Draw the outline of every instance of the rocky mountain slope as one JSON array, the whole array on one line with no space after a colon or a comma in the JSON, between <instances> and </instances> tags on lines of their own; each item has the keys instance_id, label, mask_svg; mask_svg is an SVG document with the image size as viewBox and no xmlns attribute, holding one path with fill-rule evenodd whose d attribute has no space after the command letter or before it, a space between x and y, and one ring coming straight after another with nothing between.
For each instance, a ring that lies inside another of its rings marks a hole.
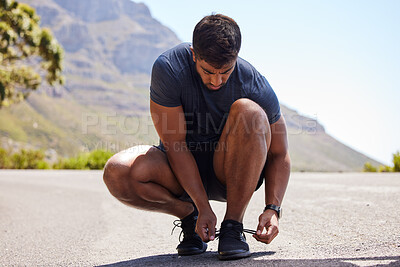
<instances>
[{"instance_id":1,"label":"rocky mountain slope","mask_svg":"<svg viewBox=\"0 0 400 267\"><path fill-rule=\"evenodd\" d=\"M38 148L51 148L60 155L72 155L78 152L100 148L116 151L135 145L156 143L158 139L149 116L149 77L152 64L160 53L180 42L174 33L152 17L150 11L145 5L126 0L25 0L21 1L34 6L41 17L41 25L51 29L65 50L65 75L68 82L62 87L51 87L44 85L36 92L31 94L27 101L7 109L0 110L0 141L3 146L14 147L29 145ZM290 151L294 170L303 171L359 171L367 160L378 165L378 163L342 144L325 133L324 129L317 121L300 115L295 111L282 106L289 129Z\"/></svg>"},{"instance_id":2,"label":"rocky mountain slope","mask_svg":"<svg viewBox=\"0 0 400 267\"><path fill-rule=\"evenodd\" d=\"M65 73L68 79L65 88L69 92L82 104L102 108L106 107L114 111L123 112L135 110L147 111L147 104L144 100L140 89L146 90L149 82L149 75L153 63L157 55L180 42L173 32L151 17L149 9L143 4L138 4L128 0L67 0L25 0L25 2L35 7L42 20L41 25L50 28L63 46L66 53L65 68Z\"/></svg>"}]
</instances>

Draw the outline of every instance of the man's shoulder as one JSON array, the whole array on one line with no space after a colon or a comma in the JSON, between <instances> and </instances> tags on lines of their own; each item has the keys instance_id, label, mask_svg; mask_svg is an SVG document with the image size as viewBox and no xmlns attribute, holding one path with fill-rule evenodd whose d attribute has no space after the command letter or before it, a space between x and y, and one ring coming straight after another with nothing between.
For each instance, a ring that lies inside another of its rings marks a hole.
<instances>
[{"instance_id":1,"label":"man's shoulder","mask_svg":"<svg viewBox=\"0 0 400 267\"><path fill-rule=\"evenodd\" d=\"M175 67L183 67L188 65L191 57L190 43L182 43L164 52L159 56L158 60L166 61L170 64Z\"/></svg>"},{"instance_id":2,"label":"man's shoulder","mask_svg":"<svg viewBox=\"0 0 400 267\"><path fill-rule=\"evenodd\" d=\"M168 107L175 107L181 105L180 95L182 90L182 85L186 80L181 78L189 76L187 71L190 66L190 44L186 43L183 43L172 48L166 51L159 56L153 64L150 88L150 97L157 104Z\"/></svg>"},{"instance_id":3,"label":"man's shoulder","mask_svg":"<svg viewBox=\"0 0 400 267\"><path fill-rule=\"evenodd\" d=\"M240 57L238 57L237 61L237 65L240 70L247 72L258 72L253 65L244 59Z\"/></svg>"},{"instance_id":4,"label":"man's shoulder","mask_svg":"<svg viewBox=\"0 0 400 267\"><path fill-rule=\"evenodd\" d=\"M254 66L247 61L242 58L238 57L237 62L237 67L238 75L240 78L241 79L247 80L257 78L261 75L255 68Z\"/></svg>"}]
</instances>

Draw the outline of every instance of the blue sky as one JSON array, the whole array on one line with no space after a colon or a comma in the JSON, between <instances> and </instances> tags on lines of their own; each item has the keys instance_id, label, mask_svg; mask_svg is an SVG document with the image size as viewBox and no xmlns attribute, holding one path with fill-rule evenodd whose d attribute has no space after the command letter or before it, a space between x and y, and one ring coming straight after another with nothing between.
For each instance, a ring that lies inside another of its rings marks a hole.
<instances>
[{"instance_id":1,"label":"blue sky","mask_svg":"<svg viewBox=\"0 0 400 267\"><path fill-rule=\"evenodd\" d=\"M185 1L146 0L142 2L147 5L155 18L175 32L181 40L190 42L193 28L202 17L213 12L225 14L235 19L241 28L243 42L240 56L255 66L268 80L282 103L302 114L315 118L323 125L328 133L345 144L365 154L386 164L391 164L392 154L400 149L400 1L394 0L340 0L330 1L326 0L278 1L265 0L247 1L222 0Z\"/></svg>"}]
</instances>

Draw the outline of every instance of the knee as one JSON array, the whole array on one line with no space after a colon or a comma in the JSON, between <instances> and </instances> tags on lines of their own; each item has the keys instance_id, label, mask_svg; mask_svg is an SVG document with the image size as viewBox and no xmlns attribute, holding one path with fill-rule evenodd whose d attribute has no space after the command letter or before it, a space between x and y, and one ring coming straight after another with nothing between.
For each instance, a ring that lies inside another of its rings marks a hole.
<instances>
[{"instance_id":1,"label":"knee","mask_svg":"<svg viewBox=\"0 0 400 267\"><path fill-rule=\"evenodd\" d=\"M136 162L136 160L139 155L136 153L132 153L128 151L123 151L116 154L109 159L106 164L104 168L103 176L103 180L108 189L113 196L120 200L130 198L135 191L135 183L139 180L141 167Z\"/></svg>"},{"instance_id":2,"label":"knee","mask_svg":"<svg viewBox=\"0 0 400 267\"><path fill-rule=\"evenodd\" d=\"M121 160L118 154L116 154L108 160L104 168L103 176L103 180L108 189L113 196L117 198L122 197L120 196L125 195L124 192L126 190L127 178L129 174L129 168L127 164Z\"/></svg>"},{"instance_id":3,"label":"knee","mask_svg":"<svg viewBox=\"0 0 400 267\"><path fill-rule=\"evenodd\" d=\"M126 171L127 165L120 161L118 154L114 154L106 163L103 172L103 180L105 183L107 187L109 187L118 182L119 178L125 175L127 170Z\"/></svg>"},{"instance_id":4,"label":"knee","mask_svg":"<svg viewBox=\"0 0 400 267\"><path fill-rule=\"evenodd\" d=\"M236 126L241 125L246 131L244 132L251 134L251 133L264 134L268 132L270 127L269 123L268 118L265 111L255 102L246 98L242 98L235 101L232 105L230 111L230 115L234 118L232 118Z\"/></svg>"}]
</instances>

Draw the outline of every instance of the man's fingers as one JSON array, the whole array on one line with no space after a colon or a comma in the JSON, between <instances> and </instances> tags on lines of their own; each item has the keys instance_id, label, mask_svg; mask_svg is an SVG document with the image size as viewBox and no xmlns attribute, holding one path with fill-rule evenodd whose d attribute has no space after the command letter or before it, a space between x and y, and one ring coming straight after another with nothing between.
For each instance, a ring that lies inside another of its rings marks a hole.
<instances>
[{"instance_id":1,"label":"man's fingers","mask_svg":"<svg viewBox=\"0 0 400 267\"><path fill-rule=\"evenodd\" d=\"M196 230L197 233L204 242L205 237L205 233L206 234L204 230L204 229L201 228L200 231L198 231Z\"/></svg>"},{"instance_id":2,"label":"man's fingers","mask_svg":"<svg viewBox=\"0 0 400 267\"><path fill-rule=\"evenodd\" d=\"M259 225L258 223L256 234L252 236L258 241L268 244L276 237L279 232L278 227L279 224L278 219L276 215L276 211L268 210L264 212L259 216ZM266 233L263 234L264 227L266 229Z\"/></svg>"},{"instance_id":3,"label":"man's fingers","mask_svg":"<svg viewBox=\"0 0 400 267\"><path fill-rule=\"evenodd\" d=\"M270 238L270 242L272 242L272 241L278 234L278 232L277 232Z\"/></svg>"},{"instance_id":4,"label":"man's fingers","mask_svg":"<svg viewBox=\"0 0 400 267\"><path fill-rule=\"evenodd\" d=\"M263 234L259 235L253 235L253 236L257 241L262 242L268 244L269 244L266 234Z\"/></svg>"},{"instance_id":5,"label":"man's fingers","mask_svg":"<svg viewBox=\"0 0 400 267\"><path fill-rule=\"evenodd\" d=\"M196 231L200 238L205 242L213 241L215 238L215 233L216 229L215 228L216 222L216 218L214 214L213 213L204 215L200 213L196 224Z\"/></svg>"},{"instance_id":6,"label":"man's fingers","mask_svg":"<svg viewBox=\"0 0 400 267\"><path fill-rule=\"evenodd\" d=\"M210 241L213 241L215 238L215 226L213 227L214 226L210 226L208 230L208 236Z\"/></svg>"},{"instance_id":7,"label":"man's fingers","mask_svg":"<svg viewBox=\"0 0 400 267\"><path fill-rule=\"evenodd\" d=\"M208 242L208 231L206 227L202 227L196 226L196 230L195 231L200 237L204 242Z\"/></svg>"},{"instance_id":8,"label":"man's fingers","mask_svg":"<svg viewBox=\"0 0 400 267\"><path fill-rule=\"evenodd\" d=\"M270 225L272 226L268 227L266 235L266 239L268 243L268 244L278 235L279 231L278 227L274 225Z\"/></svg>"},{"instance_id":9,"label":"man's fingers","mask_svg":"<svg viewBox=\"0 0 400 267\"><path fill-rule=\"evenodd\" d=\"M209 240L208 232L207 228L202 228L201 231L201 237L200 235L201 239L205 242L208 242Z\"/></svg>"},{"instance_id":10,"label":"man's fingers","mask_svg":"<svg viewBox=\"0 0 400 267\"><path fill-rule=\"evenodd\" d=\"M267 232L266 234L257 234L252 236L256 239L256 240L267 244L271 243L274 238L278 235L279 231L278 227L273 225L268 227Z\"/></svg>"},{"instance_id":11,"label":"man's fingers","mask_svg":"<svg viewBox=\"0 0 400 267\"><path fill-rule=\"evenodd\" d=\"M206 226L202 227L198 233L201 239L205 242L213 241L215 238L215 226L213 227L209 227Z\"/></svg>"},{"instance_id":12,"label":"man's fingers","mask_svg":"<svg viewBox=\"0 0 400 267\"><path fill-rule=\"evenodd\" d=\"M260 218L259 221L259 223L257 227L257 235L261 235L268 222L266 219L262 218Z\"/></svg>"},{"instance_id":13,"label":"man's fingers","mask_svg":"<svg viewBox=\"0 0 400 267\"><path fill-rule=\"evenodd\" d=\"M262 232L264 228L264 224L263 226L260 222L257 227L257 233L255 234L260 235L261 235Z\"/></svg>"},{"instance_id":14,"label":"man's fingers","mask_svg":"<svg viewBox=\"0 0 400 267\"><path fill-rule=\"evenodd\" d=\"M273 239L278 235L276 234L273 236L268 236L265 234L261 234L263 235L253 235L253 236L257 241L267 244L271 243Z\"/></svg>"},{"instance_id":15,"label":"man's fingers","mask_svg":"<svg viewBox=\"0 0 400 267\"><path fill-rule=\"evenodd\" d=\"M271 227L268 227L266 235L269 237L276 235L275 236L279 233L279 230L277 226L273 225L269 226Z\"/></svg>"}]
</instances>

